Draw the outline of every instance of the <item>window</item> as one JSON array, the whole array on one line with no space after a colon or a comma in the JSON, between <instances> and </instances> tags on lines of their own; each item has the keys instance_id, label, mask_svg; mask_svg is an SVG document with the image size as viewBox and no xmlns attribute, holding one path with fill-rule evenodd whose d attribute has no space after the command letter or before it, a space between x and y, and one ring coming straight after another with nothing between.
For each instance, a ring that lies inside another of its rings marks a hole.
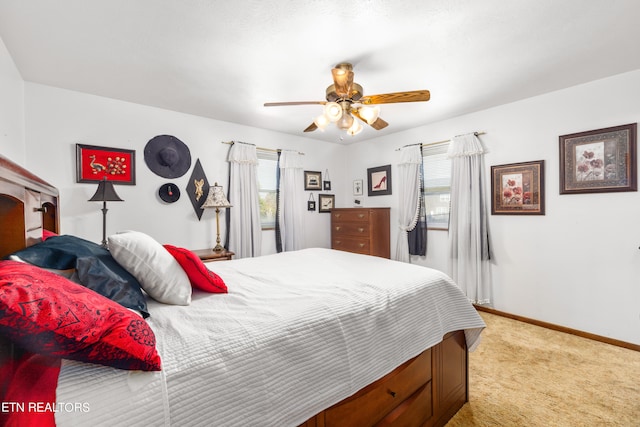
<instances>
[{"instance_id":1,"label":"window","mask_svg":"<svg viewBox=\"0 0 640 427\"><path fill-rule=\"evenodd\" d=\"M428 229L442 229L447 230L449 222L450 202L451 168L451 160L447 157L448 143L444 143L426 147L423 147L423 173L424 195Z\"/></svg>"},{"instance_id":2,"label":"window","mask_svg":"<svg viewBox=\"0 0 640 427\"><path fill-rule=\"evenodd\" d=\"M261 226L263 230L275 228L276 216L277 177L277 152L257 149L257 154L259 162L257 172L260 212Z\"/></svg>"}]
</instances>

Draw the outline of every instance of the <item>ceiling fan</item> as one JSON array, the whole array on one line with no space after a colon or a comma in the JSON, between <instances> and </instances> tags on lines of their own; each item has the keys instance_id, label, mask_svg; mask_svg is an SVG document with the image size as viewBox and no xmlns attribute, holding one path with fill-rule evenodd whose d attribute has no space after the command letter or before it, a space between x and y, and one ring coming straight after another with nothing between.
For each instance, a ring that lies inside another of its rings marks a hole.
<instances>
[{"instance_id":1,"label":"ceiling fan","mask_svg":"<svg viewBox=\"0 0 640 427\"><path fill-rule=\"evenodd\" d=\"M326 88L326 101L273 102L264 103L264 107L277 106L288 106L317 104L324 105L324 111L303 132L311 132L317 129L324 130L329 123L335 122L337 127L351 135L359 133L362 129L361 121L378 130L385 128L389 124L378 116L379 112L378 104L428 101L431 93L427 90L421 90L364 96L362 86L355 82L352 63L341 63L332 68L333 84Z\"/></svg>"}]
</instances>

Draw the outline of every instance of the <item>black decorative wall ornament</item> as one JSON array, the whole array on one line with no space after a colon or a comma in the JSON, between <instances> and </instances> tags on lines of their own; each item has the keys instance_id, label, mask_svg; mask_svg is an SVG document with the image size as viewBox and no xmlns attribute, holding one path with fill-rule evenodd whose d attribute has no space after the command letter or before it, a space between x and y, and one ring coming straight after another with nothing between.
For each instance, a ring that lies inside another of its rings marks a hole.
<instances>
[{"instance_id":1,"label":"black decorative wall ornament","mask_svg":"<svg viewBox=\"0 0 640 427\"><path fill-rule=\"evenodd\" d=\"M173 203L177 201L180 197L180 191L177 186L173 183L168 183L162 185L159 189L158 193L160 198L167 203Z\"/></svg>"},{"instance_id":2,"label":"black decorative wall ornament","mask_svg":"<svg viewBox=\"0 0 640 427\"><path fill-rule=\"evenodd\" d=\"M189 197L197 217L200 220L204 210L201 207L204 203L207 197L209 190L209 184L199 159L197 160L186 188Z\"/></svg>"}]
</instances>

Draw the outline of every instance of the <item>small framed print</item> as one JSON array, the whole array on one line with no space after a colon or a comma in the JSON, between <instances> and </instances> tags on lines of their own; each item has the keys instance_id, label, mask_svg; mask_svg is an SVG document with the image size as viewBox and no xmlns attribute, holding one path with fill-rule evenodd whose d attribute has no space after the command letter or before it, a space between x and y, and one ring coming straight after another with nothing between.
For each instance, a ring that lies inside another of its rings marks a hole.
<instances>
[{"instance_id":1,"label":"small framed print","mask_svg":"<svg viewBox=\"0 0 640 427\"><path fill-rule=\"evenodd\" d=\"M304 190L322 190L322 183L321 172L317 171L304 171L304 179L305 183Z\"/></svg>"},{"instance_id":2,"label":"small framed print","mask_svg":"<svg viewBox=\"0 0 640 427\"><path fill-rule=\"evenodd\" d=\"M334 206L335 200L335 195L324 194L320 194L318 195L319 201L319 212L331 212Z\"/></svg>"},{"instance_id":3,"label":"small framed print","mask_svg":"<svg viewBox=\"0 0 640 427\"><path fill-rule=\"evenodd\" d=\"M368 196L388 195L392 195L391 178L391 164L379 167L371 168L367 169L368 183Z\"/></svg>"},{"instance_id":4,"label":"small framed print","mask_svg":"<svg viewBox=\"0 0 640 427\"><path fill-rule=\"evenodd\" d=\"M135 151L133 150L115 148L80 144L76 144L76 182L81 183L89 183L102 181L104 177L115 184L135 185Z\"/></svg>"},{"instance_id":5,"label":"small framed print","mask_svg":"<svg viewBox=\"0 0 640 427\"><path fill-rule=\"evenodd\" d=\"M310 197L307 203L307 207L308 211L315 211L316 209L316 203L313 197L313 192L312 194L311 192Z\"/></svg>"},{"instance_id":6,"label":"small framed print","mask_svg":"<svg viewBox=\"0 0 640 427\"><path fill-rule=\"evenodd\" d=\"M544 192L544 160L537 161L491 166L491 173L491 214L496 215L545 215Z\"/></svg>"},{"instance_id":7,"label":"small framed print","mask_svg":"<svg viewBox=\"0 0 640 427\"><path fill-rule=\"evenodd\" d=\"M353 181L353 194L354 196L358 196L363 195L363 181L362 179L358 179Z\"/></svg>"},{"instance_id":8,"label":"small framed print","mask_svg":"<svg viewBox=\"0 0 640 427\"><path fill-rule=\"evenodd\" d=\"M637 170L636 147L637 123L559 136L560 150L560 194L637 191Z\"/></svg>"}]
</instances>

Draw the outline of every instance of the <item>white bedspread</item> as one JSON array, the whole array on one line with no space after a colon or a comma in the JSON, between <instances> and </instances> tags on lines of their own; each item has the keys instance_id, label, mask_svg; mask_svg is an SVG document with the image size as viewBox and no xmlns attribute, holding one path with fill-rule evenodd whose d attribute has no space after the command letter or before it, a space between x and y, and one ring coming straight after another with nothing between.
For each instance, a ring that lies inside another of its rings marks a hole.
<instances>
[{"instance_id":1,"label":"white bedspread","mask_svg":"<svg viewBox=\"0 0 640 427\"><path fill-rule=\"evenodd\" d=\"M206 264L224 279L229 289L229 294L208 294L195 291L190 306L172 306L149 301L150 323L156 335L163 366L163 372L132 372L64 360L57 391L57 402L87 403L84 411L55 413L58 427L99 425L154 426L295 426L386 374L400 364L439 342L450 331L465 329L468 347L474 349L485 324L455 284L444 274L427 268L378 258L325 249L308 249L263 257Z\"/></svg>"}]
</instances>

